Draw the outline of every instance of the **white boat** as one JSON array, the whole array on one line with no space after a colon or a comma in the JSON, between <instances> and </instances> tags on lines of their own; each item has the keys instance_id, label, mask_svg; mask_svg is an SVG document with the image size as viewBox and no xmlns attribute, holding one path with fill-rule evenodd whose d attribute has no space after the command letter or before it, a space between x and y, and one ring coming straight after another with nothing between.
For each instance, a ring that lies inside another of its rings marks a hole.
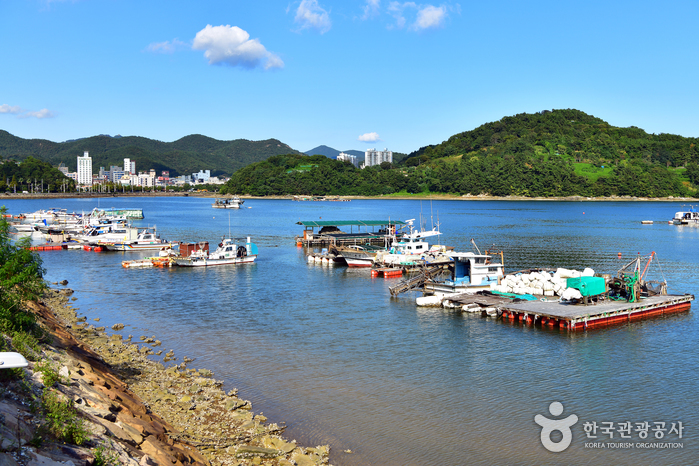
<instances>
[{"instance_id":1,"label":"white boat","mask_svg":"<svg viewBox=\"0 0 699 466\"><path fill-rule=\"evenodd\" d=\"M332 248L332 251L335 255L344 259L349 267L371 267L373 264L377 254L388 250L384 247L371 245L364 245L337 246Z\"/></svg>"},{"instance_id":2,"label":"white boat","mask_svg":"<svg viewBox=\"0 0 699 466\"><path fill-rule=\"evenodd\" d=\"M122 243L132 241L136 239L138 235L138 229L122 224L107 224L107 225L91 228L84 233L73 236L71 238L81 243L93 245L100 245L100 243Z\"/></svg>"},{"instance_id":3,"label":"white boat","mask_svg":"<svg viewBox=\"0 0 699 466\"><path fill-rule=\"evenodd\" d=\"M694 211L694 210L691 206L689 211L684 211L676 212L671 222L676 225L699 225L699 212Z\"/></svg>"},{"instance_id":4,"label":"white boat","mask_svg":"<svg viewBox=\"0 0 699 466\"><path fill-rule=\"evenodd\" d=\"M48 222L73 220L79 218L80 214L68 213L66 209L51 208L46 210L41 209L31 213L21 213L18 218L23 219L21 220L30 222L37 221L42 221L44 220Z\"/></svg>"},{"instance_id":5,"label":"white boat","mask_svg":"<svg viewBox=\"0 0 699 466\"><path fill-rule=\"evenodd\" d=\"M412 231L401 236L398 240L393 243L387 252L378 252L373 263L383 266L391 267L400 266L417 266L431 261L431 259L437 258L446 252L446 247L437 245L431 247L426 239L441 234L436 228L428 231L423 230L417 231ZM446 258L441 257L442 261Z\"/></svg>"},{"instance_id":6,"label":"white boat","mask_svg":"<svg viewBox=\"0 0 699 466\"><path fill-rule=\"evenodd\" d=\"M425 281L423 290L425 294L457 294L467 292L471 293L482 290L488 290L493 283L497 284L504 276L504 267L501 255L498 262L486 250L486 254L476 254L472 252L449 252L445 254L453 260L449 266L449 275L445 277L439 276L433 279L431 278Z\"/></svg>"},{"instance_id":7,"label":"white boat","mask_svg":"<svg viewBox=\"0 0 699 466\"><path fill-rule=\"evenodd\" d=\"M212 205L213 208L232 209L240 209L244 201L236 196L232 198L216 198L214 203Z\"/></svg>"},{"instance_id":8,"label":"white boat","mask_svg":"<svg viewBox=\"0 0 699 466\"><path fill-rule=\"evenodd\" d=\"M224 239L213 253L208 254L202 249L197 250L187 257L178 257L174 259L177 266L194 267L241 264L254 262L258 254L258 250L256 244L252 243L249 236L246 243L242 244L235 244L231 238Z\"/></svg>"},{"instance_id":9,"label":"white boat","mask_svg":"<svg viewBox=\"0 0 699 466\"><path fill-rule=\"evenodd\" d=\"M159 250L170 248L177 247L179 243L166 241L162 239L157 235L155 227L151 228L146 228L139 230L137 237L133 240L117 242L98 241L100 245L105 246L108 250L117 251Z\"/></svg>"}]
</instances>

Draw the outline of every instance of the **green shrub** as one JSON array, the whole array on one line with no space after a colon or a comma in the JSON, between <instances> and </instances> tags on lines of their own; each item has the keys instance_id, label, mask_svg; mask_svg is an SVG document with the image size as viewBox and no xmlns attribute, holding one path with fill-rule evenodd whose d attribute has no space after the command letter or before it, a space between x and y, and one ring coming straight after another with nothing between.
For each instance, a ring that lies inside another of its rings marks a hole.
<instances>
[{"instance_id":1,"label":"green shrub","mask_svg":"<svg viewBox=\"0 0 699 466\"><path fill-rule=\"evenodd\" d=\"M34 361L38 360L38 357L40 353L39 340L30 333L21 331L19 332L14 332L12 338L12 345L16 351L22 354L27 360Z\"/></svg>"},{"instance_id":2,"label":"green shrub","mask_svg":"<svg viewBox=\"0 0 699 466\"><path fill-rule=\"evenodd\" d=\"M94 466L119 466L119 459L117 454L111 451L104 445L100 445L93 450L94 458Z\"/></svg>"},{"instance_id":3,"label":"green shrub","mask_svg":"<svg viewBox=\"0 0 699 466\"><path fill-rule=\"evenodd\" d=\"M34 366L35 371L42 373L43 377L43 382L45 387L53 387L56 382L60 382L60 376L53 367L48 361L45 360L38 363Z\"/></svg>"},{"instance_id":4,"label":"green shrub","mask_svg":"<svg viewBox=\"0 0 699 466\"><path fill-rule=\"evenodd\" d=\"M46 421L46 427L51 435L61 441L77 445L81 445L88 439L88 432L82 419L78 417L76 409L72 405L72 401L61 401L57 393L49 389L45 389L41 399L42 407Z\"/></svg>"}]
</instances>

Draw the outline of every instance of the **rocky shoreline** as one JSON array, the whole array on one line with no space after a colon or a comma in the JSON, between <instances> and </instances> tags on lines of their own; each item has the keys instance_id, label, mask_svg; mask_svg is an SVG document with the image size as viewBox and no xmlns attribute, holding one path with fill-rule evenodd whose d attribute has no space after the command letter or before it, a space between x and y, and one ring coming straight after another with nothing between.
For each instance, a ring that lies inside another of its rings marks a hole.
<instances>
[{"instance_id":1,"label":"rocky shoreline","mask_svg":"<svg viewBox=\"0 0 699 466\"><path fill-rule=\"evenodd\" d=\"M174 362L169 368L149 358L149 354L161 355L160 342L153 337L142 336L136 341L88 323L70 303L71 289L54 290L48 289L41 301L26 303L50 335L50 344L44 347L42 358L56 367L61 381L54 386L65 398L73 401L90 433L90 438L82 447L46 442L32 448L39 421L33 414L19 387L4 387L0 394L0 465L137 465L250 465L311 466L328 464L329 446L303 447L283 437L283 428L254 413L250 402L238 397L237 390L223 391L223 382L215 380L211 371L186 367L192 361L185 357L180 363L172 351L165 353L164 362ZM30 388L37 395L43 388L42 372L36 370L36 362L25 369ZM96 448L108 453L109 462L105 462L102 454L96 459ZM124 327L118 324L112 330L117 331Z\"/></svg>"}]
</instances>

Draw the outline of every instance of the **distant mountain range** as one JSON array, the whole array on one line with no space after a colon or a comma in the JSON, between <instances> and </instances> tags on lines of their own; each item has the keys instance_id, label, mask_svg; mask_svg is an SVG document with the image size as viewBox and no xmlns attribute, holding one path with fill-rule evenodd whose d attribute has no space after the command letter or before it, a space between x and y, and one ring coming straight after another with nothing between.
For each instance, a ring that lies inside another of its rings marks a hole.
<instances>
[{"instance_id":1,"label":"distant mountain range","mask_svg":"<svg viewBox=\"0 0 699 466\"><path fill-rule=\"evenodd\" d=\"M170 143L134 136L123 137L119 136L100 135L58 143L41 139L25 139L14 136L6 131L0 130L0 157L20 161L30 156L57 166L63 162L71 172L76 170L77 158L87 151L92 159L93 171L97 172L99 167L122 166L124 158L130 158L136 162L136 171L154 169L158 172L169 169L171 176L194 173L203 170L211 170L212 175L230 175L237 170L254 162L259 162L275 155L302 153L275 139L260 141L251 141L243 139L228 141L221 141L201 135L190 135Z\"/></svg>"},{"instance_id":2,"label":"distant mountain range","mask_svg":"<svg viewBox=\"0 0 699 466\"><path fill-rule=\"evenodd\" d=\"M350 150L339 151L333 148L329 147L325 145L320 145L313 149L304 152L304 154L309 155L323 155L329 158L336 159L338 155L342 152L359 157L362 157L362 162L365 155L364 151Z\"/></svg>"}]
</instances>

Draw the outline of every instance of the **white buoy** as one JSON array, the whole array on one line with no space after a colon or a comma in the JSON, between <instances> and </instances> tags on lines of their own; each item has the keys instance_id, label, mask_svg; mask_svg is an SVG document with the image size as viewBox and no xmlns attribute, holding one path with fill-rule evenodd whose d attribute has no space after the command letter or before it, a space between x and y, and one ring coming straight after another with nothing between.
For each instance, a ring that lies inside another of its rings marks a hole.
<instances>
[{"instance_id":1,"label":"white buoy","mask_svg":"<svg viewBox=\"0 0 699 466\"><path fill-rule=\"evenodd\" d=\"M437 307L441 305L441 297L432 295L434 296L428 296L420 297L416 298L416 305L424 307Z\"/></svg>"}]
</instances>

